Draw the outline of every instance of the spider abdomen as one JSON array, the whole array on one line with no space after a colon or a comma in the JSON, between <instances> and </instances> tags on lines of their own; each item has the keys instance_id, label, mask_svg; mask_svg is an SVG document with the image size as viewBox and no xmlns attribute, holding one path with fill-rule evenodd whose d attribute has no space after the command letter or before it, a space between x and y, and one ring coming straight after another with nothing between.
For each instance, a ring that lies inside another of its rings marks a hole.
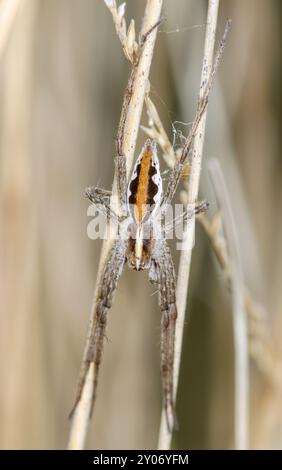
<instances>
[{"instance_id":1,"label":"spider abdomen","mask_svg":"<svg viewBox=\"0 0 282 470\"><path fill-rule=\"evenodd\" d=\"M162 183L156 147L156 144L148 139L145 144L135 164L130 181L129 182L127 194L127 201L129 212L137 224L142 224L148 220L160 205L162 194Z\"/></svg>"}]
</instances>

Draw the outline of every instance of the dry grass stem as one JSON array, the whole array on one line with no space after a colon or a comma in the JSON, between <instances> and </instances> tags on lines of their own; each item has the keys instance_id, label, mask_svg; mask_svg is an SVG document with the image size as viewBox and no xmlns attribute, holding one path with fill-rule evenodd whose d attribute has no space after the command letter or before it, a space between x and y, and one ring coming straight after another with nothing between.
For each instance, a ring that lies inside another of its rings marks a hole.
<instances>
[{"instance_id":1,"label":"dry grass stem","mask_svg":"<svg viewBox=\"0 0 282 470\"><path fill-rule=\"evenodd\" d=\"M191 247L194 235L194 228L193 224L189 224L186 234L185 244L186 248L182 250L179 264L177 288L177 297L178 317L176 325L175 354L174 385L174 396L176 399L180 367L182 344L189 278L192 250L186 247ZM207 22L203 63L202 68L199 101L203 98L206 89L212 78L214 48L219 4L219 0L210 0L208 5ZM207 110L206 108L201 117L194 140L193 154L193 158L190 170L189 186L188 191L188 203L194 203L197 201L201 167L202 155L205 131L206 115ZM160 426L158 448L163 450L170 449L172 436L168 431L166 425L165 414L162 413ZM189 134L185 146L189 145Z\"/></svg>"},{"instance_id":2,"label":"dry grass stem","mask_svg":"<svg viewBox=\"0 0 282 470\"><path fill-rule=\"evenodd\" d=\"M132 80L130 100L126 107L127 111L125 116L123 110L121 116L121 123L124 127L124 134L123 151L127 158L127 174L128 174L132 164L144 101L145 94L148 84L148 79L154 48L157 32L155 28L150 34L143 47L143 50L135 70L131 75L130 80ZM94 372L94 380L84 380L82 386L82 394L73 413L68 449L83 449L84 443L89 421L89 417L91 409L91 404L96 377ZM132 63L134 60L133 56L136 50L134 27L132 22L127 34L124 16L125 10L125 4L117 9L115 0L105 0L106 4L112 13L117 32L127 57ZM98 291L107 258L113 241L108 238L103 245L99 266L93 304L90 315L90 321L82 365L81 374L82 378L86 376L88 371L85 360L90 344L95 324L95 315ZM141 31L141 38L159 22L161 13L162 4L162 0L147 0ZM114 177L112 204L117 204L117 194L116 176ZM125 102L129 98L125 95Z\"/></svg>"},{"instance_id":3,"label":"dry grass stem","mask_svg":"<svg viewBox=\"0 0 282 470\"><path fill-rule=\"evenodd\" d=\"M226 235L227 246L227 250L229 254L229 264L232 298L233 327L234 345L235 388L234 409L234 421L235 449L245 449L249 448L249 366L248 341L247 320L244 301L244 287L240 251L236 227L223 174L217 160L211 160L209 167L215 193L220 207L224 215L224 231Z\"/></svg>"},{"instance_id":4,"label":"dry grass stem","mask_svg":"<svg viewBox=\"0 0 282 470\"><path fill-rule=\"evenodd\" d=\"M76 415L76 419L73 420L70 436L68 444L68 450L83 449L87 431L87 425L84 423L87 423L89 418L89 412L92 399L92 392L94 380L94 368L93 363L90 366L86 376L85 383L81 396L78 413Z\"/></svg>"},{"instance_id":5,"label":"dry grass stem","mask_svg":"<svg viewBox=\"0 0 282 470\"><path fill-rule=\"evenodd\" d=\"M0 4L0 21L1 25L0 32L0 57L1 57L5 49L9 36L22 0L2 0Z\"/></svg>"},{"instance_id":6,"label":"dry grass stem","mask_svg":"<svg viewBox=\"0 0 282 470\"><path fill-rule=\"evenodd\" d=\"M128 28L127 29L125 15L126 2L123 3L118 7L115 0L104 0L112 15L113 21L115 25L116 31L121 43L125 55L129 61L133 64L136 54L138 50L138 45L136 41L135 28L135 23L133 19L132 19Z\"/></svg>"},{"instance_id":7,"label":"dry grass stem","mask_svg":"<svg viewBox=\"0 0 282 470\"><path fill-rule=\"evenodd\" d=\"M268 316L262 306L254 298L245 285L244 290L244 297L245 309L247 316L249 344L249 354L255 362L258 368L271 386L277 387L281 387L281 353L275 349L275 343L273 343L267 320ZM231 275L225 237L223 232L222 221L223 216L220 210L213 217L211 221L203 214L198 214L197 219L203 227L209 239L212 248L220 267L223 272L225 283L228 289L232 289Z\"/></svg>"}]
</instances>

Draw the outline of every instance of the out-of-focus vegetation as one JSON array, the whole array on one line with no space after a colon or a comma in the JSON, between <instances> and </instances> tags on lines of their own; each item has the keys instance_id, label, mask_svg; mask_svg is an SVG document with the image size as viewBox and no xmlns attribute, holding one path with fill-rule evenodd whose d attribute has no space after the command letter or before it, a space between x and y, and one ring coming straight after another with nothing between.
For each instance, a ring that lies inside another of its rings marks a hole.
<instances>
[{"instance_id":1,"label":"out-of-focus vegetation","mask_svg":"<svg viewBox=\"0 0 282 470\"><path fill-rule=\"evenodd\" d=\"M101 0L22 0L0 59L0 360L1 379L0 400L0 448L65 448L69 425L67 417L73 402L102 242L87 239L87 203L82 196L85 186L98 184L110 189L114 168L114 140L129 69L117 39L109 12ZM219 28L224 28L226 17L232 17L233 25L209 108L200 195L211 200L211 214L217 210L206 170L207 159L216 156L222 165L236 220L246 286L264 310L263 320L252 324L251 339L269 336L269 343L278 351L282 332L282 256L281 189L282 177L279 126L281 122L280 90L281 76L280 41L281 2L277 0L226 0L220 4ZM110 316L96 407L88 439L90 448L152 448L156 447L161 403L159 360L160 316L156 297L144 274L125 271ZM198 224L192 266L178 404L180 429L173 440L175 448L229 448L233 447L234 371L231 300L203 229ZM206 1L166 0L164 10L166 21L160 26L151 74L152 97L171 137L174 126L186 133L188 123L193 119L199 83L206 15ZM251 358L250 379L251 448L282 448L282 422L281 389L272 383ZM128 17L135 17L139 28L144 2L128 2ZM253 343L264 352L265 343L258 340ZM140 130L139 149L145 137Z\"/></svg>"}]
</instances>

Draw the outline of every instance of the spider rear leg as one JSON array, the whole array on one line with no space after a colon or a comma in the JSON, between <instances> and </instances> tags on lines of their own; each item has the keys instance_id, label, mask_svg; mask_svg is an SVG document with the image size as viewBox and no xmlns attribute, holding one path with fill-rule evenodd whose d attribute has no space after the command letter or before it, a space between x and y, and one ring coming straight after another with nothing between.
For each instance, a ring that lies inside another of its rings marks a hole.
<instances>
[{"instance_id":1,"label":"spider rear leg","mask_svg":"<svg viewBox=\"0 0 282 470\"><path fill-rule=\"evenodd\" d=\"M175 328L177 316L176 297L175 291L176 287L174 268L169 248L165 240L161 240L156 243L152 257L152 264L149 271L149 280L157 287L159 294L159 304L161 312L161 370L163 394L163 400L167 423L168 428L170 432L177 428L177 422L175 410L173 382L174 364L174 356Z\"/></svg>"},{"instance_id":2,"label":"spider rear leg","mask_svg":"<svg viewBox=\"0 0 282 470\"><path fill-rule=\"evenodd\" d=\"M173 380L174 358L175 323L176 325L177 312L175 303L168 305L163 303L160 307L162 312L161 329L161 370L163 386L163 397L168 429L171 432L178 427L173 396Z\"/></svg>"},{"instance_id":3,"label":"spider rear leg","mask_svg":"<svg viewBox=\"0 0 282 470\"><path fill-rule=\"evenodd\" d=\"M77 405L80 400L82 391L89 368L92 362L94 365L94 379L92 400L90 414L90 418L91 416L96 396L98 381L99 370L101 362L106 327L108 316L108 312L111 307L118 282L123 270L125 261L125 242L119 238L114 242L108 259L105 265L101 283L98 294L98 300L93 323L87 342L82 365L81 373L79 381L77 394L73 408L70 414L70 418L72 417Z\"/></svg>"}]
</instances>

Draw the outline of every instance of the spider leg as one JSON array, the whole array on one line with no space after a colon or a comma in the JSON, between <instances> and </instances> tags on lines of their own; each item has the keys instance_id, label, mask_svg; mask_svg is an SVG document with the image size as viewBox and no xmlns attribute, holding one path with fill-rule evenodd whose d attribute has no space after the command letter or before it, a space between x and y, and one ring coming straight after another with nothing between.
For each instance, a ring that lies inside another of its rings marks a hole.
<instances>
[{"instance_id":1,"label":"spider leg","mask_svg":"<svg viewBox=\"0 0 282 470\"><path fill-rule=\"evenodd\" d=\"M165 240L157 240L152 256L152 264L149 273L149 280L157 287L159 295L159 304L161 312L161 369L164 407L166 415L168 429L171 433L177 425L175 410L173 390L174 356L175 326L177 317L176 296L175 292L176 286L175 275L173 263L169 248Z\"/></svg>"},{"instance_id":2,"label":"spider leg","mask_svg":"<svg viewBox=\"0 0 282 470\"><path fill-rule=\"evenodd\" d=\"M207 107L211 90L218 67L219 67L225 45L228 32L230 28L230 22L228 20L224 33L217 51L214 58L211 70L202 95L198 102L197 108L194 120L183 147L180 158L176 163L171 173L170 174L166 191L163 197L162 205L166 206L166 205L170 204L175 193L184 168L187 164L189 159L189 154L192 149L195 136L196 136L202 117Z\"/></svg>"},{"instance_id":3,"label":"spider leg","mask_svg":"<svg viewBox=\"0 0 282 470\"><path fill-rule=\"evenodd\" d=\"M150 35L159 25L161 23L161 19L151 27L146 33L142 35L139 41L139 47L133 62L131 74L125 91L123 102L122 109L116 140L116 153L115 160L118 191L121 207L125 213L126 212L127 190L128 181L127 176L125 142L126 138L125 131L127 119L130 119L128 109L132 98L133 90L133 86L138 69L138 65L142 56L144 50L144 46Z\"/></svg>"},{"instance_id":4,"label":"spider leg","mask_svg":"<svg viewBox=\"0 0 282 470\"><path fill-rule=\"evenodd\" d=\"M93 187L88 187L85 191L84 195L93 203L94 203L100 212L108 218L106 219L111 219L115 222L119 222L119 218L118 215L114 212L110 206L111 191L106 190L101 188Z\"/></svg>"},{"instance_id":5,"label":"spider leg","mask_svg":"<svg viewBox=\"0 0 282 470\"><path fill-rule=\"evenodd\" d=\"M85 380L91 363L94 363L94 378L92 402L90 414L91 417L96 396L99 370L102 356L105 333L108 316L108 312L112 305L115 292L117 288L118 281L122 273L125 261L125 243L119 238L114 242L108 259L105 265L104 271L101 284L99 288L97 305L93 324L89 335L84 353L82 368L78 386L78 390L73 408L70 414L72 416L80 399Z\"/></svg>"},{"instance_id":6,"label":"spider leg","mask_svg":"<svg viewBox=\"0 0 282 470\"><path fill-rule=\"evenodd\" d=\"M182 222L185 222L189 220L196 215L197 215L208 210L209 204L207 201L201 201L195 205L194 209L190 208L187 208L181 215L166 223L163 228L163 234L164 238L170 231L175 229L176 225Z\"/></svg>"}]
</instances>

